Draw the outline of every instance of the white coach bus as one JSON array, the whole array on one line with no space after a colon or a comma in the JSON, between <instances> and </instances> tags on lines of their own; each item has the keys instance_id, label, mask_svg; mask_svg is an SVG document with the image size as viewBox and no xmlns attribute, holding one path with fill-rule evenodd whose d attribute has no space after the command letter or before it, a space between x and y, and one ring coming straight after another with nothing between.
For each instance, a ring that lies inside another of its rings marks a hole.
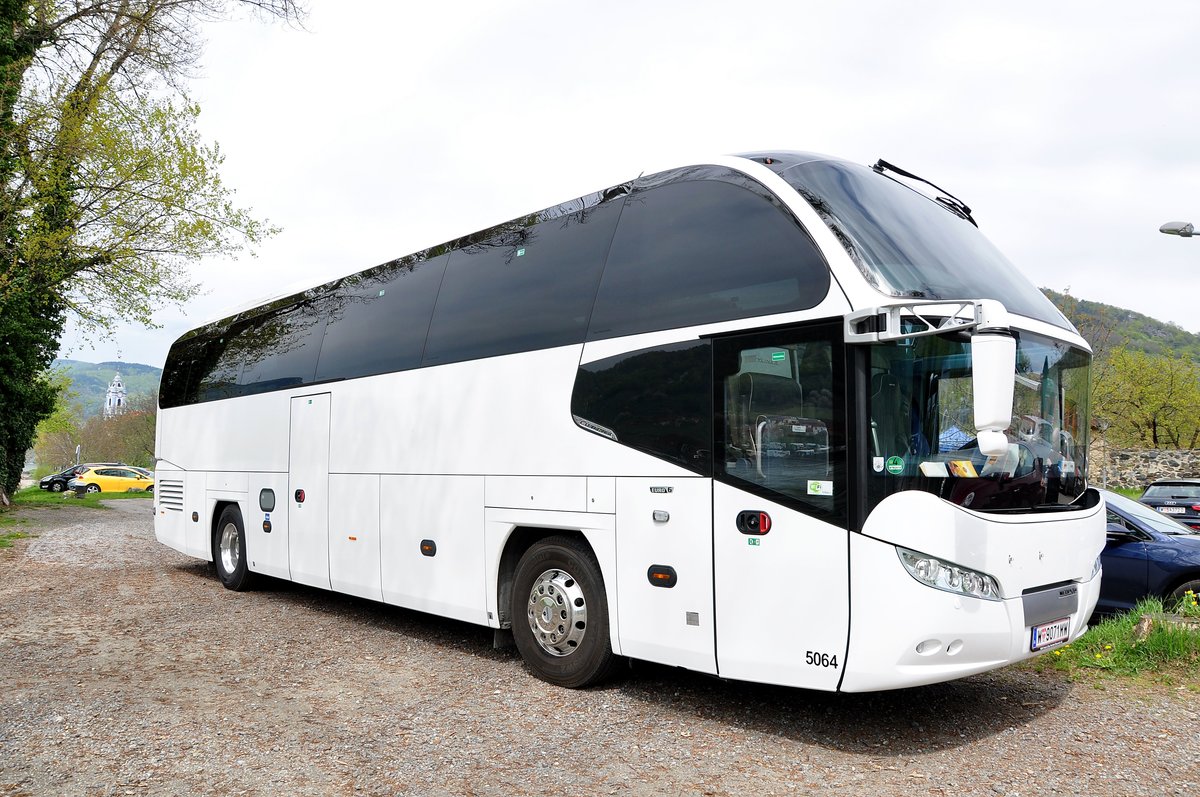
<instances>
[{"instance_id":1,"label":"white coach bus","mask_svg":"<svg viewBox=\"0 0 1200 797\"><path fill-rule=\"evenodd\" d=\"M1087 484L1089 348L1060 312L983 237L963 203L883 161L870 168L810 153L782 152L723 157L645 176L226 317L183 335L170 349L161 382L155 527L160 542L214 564L224 586L239 591L263 574L510 632L529 669L551 683L577 688L598 682L625 656L730 678L822 690L867 691L933 683L995 668L1064 643L1082 633L1097 598L1105 527L1102 499Z\"/></svg>"}]
</instances>

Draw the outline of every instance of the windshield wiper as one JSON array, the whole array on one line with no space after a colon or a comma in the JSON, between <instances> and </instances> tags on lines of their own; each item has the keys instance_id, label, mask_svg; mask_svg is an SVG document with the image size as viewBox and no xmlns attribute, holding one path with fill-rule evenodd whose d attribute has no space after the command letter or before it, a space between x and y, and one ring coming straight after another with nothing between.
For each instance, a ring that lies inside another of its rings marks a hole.
<instances>
[{"instance_id":1,"label":"windshield wiper","mask_svg":"<svg viewBox=\"0 0 1200 797\"><path fill-rule=\"evenodd\" d=\"M881 175L886 169L904 177L924 183L945 194L945 196L938 196L933 199L945 207L978 227L978 224L971 215L971 209L963 202L945 190L929 181L880 159L871 168Z\"/></svg>"}]
</instances>

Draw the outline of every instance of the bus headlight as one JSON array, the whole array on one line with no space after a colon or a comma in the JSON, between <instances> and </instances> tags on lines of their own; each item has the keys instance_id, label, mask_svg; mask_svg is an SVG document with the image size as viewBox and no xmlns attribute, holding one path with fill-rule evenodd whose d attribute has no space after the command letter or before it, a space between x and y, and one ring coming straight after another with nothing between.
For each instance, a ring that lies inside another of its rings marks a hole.
<instances>
[{"instance_id":1,"label":"bus headlight","mask_svg":"<svg viewBox=\"0 0 1200 797\"><path fill-rule=\"evenodd\" d=\"M948 592L986 600L1000 601L998 583L989 575L976 571L901 547L897 547L898 556L905 568L913 578L926 585Z\"/></svg>"}]
</instances>

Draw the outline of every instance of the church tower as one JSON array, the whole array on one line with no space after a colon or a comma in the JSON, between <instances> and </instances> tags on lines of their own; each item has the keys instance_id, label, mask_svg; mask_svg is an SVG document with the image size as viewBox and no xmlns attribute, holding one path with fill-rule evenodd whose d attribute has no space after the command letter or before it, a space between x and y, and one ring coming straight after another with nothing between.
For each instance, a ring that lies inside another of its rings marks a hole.
<instances>
[{"instance_id":1,"label":"church tower","mask_svg":"<svg viewBox=\"0 0 1200 797\"><path fill-rule=\"evenodd\" d=\"M127 391L118 372L114 377L108 388L106 396L106 401L104 409L104 418L110 418L124 413L126 409Z\"/></svg>"}]
</instances>

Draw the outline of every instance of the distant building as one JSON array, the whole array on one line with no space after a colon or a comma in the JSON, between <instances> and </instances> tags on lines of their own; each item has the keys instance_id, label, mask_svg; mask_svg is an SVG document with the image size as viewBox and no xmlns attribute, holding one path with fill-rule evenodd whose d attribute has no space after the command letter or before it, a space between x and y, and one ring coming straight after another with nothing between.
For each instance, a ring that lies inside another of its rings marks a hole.
<instances>
[{"instance_id":1,"label":"distant building","mask_svg":"<svg viewBox=\"0 0 1200 797\"><path fill-rule=\"evenodd\" d=\"M115 375L107 390L104 411L103 413L105 418L110 418L124 413L127 408L127 391L118 372Z\"/></svg>"}]
</instances>

